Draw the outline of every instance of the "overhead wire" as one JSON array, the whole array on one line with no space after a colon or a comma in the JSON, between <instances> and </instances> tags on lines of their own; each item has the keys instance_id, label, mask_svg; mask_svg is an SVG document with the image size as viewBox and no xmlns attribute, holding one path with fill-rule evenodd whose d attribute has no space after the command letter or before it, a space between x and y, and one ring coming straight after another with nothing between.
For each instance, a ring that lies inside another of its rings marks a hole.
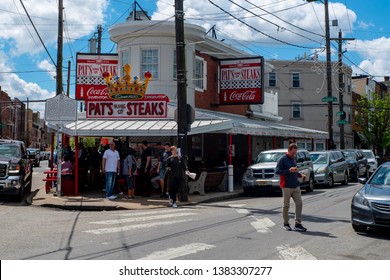
<instances>
[{"instance_id":1,"label":"overhead wire","mask_svg":"<svg viewBox=\"0 0 390 280\"><path fill-rule=\"evenodd\" d=\"M269 38L284 44L300 48L310 49L314 49L314 47L301 46L299 45L287 42L265 33L258 29L252 26L238 18L233 15L232 14L210 0L207 1L211 3L211 4L217 7L228 14L232 17L246 26Z\"/></svg>"}]
</instances>

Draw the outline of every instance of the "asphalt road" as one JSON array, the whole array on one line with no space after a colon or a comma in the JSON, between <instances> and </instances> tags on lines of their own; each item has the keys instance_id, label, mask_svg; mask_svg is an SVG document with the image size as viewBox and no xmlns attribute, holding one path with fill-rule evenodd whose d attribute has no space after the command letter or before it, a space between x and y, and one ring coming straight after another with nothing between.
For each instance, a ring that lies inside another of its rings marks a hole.
<instances>
[{"instance_id":1,"label":"asphalt road","mask_svg":"<svg viewBox=\"0 0 390 280\"><path fill-rule=\"evenodd\" d=\"M2 224L0 231L0 259L33 260L39 259L66 260L118 260L141 259L224 260L278 260L282 259L357 260L390 260L390 231L376 231L360 234L354 232L350 223L350 202L353 195L361 186L357 184L351 184L347 186L336 186L332 189L318 188L312 193L304 194L303 225L309 229L304 233L293 231L287 232L282 229L281 208L281 198L277 196L242 198L226 201L176 209L168 208L155 210L82 212L37 207L10 201L0 201L0 217Z\"/></svg>"}]
</instances>

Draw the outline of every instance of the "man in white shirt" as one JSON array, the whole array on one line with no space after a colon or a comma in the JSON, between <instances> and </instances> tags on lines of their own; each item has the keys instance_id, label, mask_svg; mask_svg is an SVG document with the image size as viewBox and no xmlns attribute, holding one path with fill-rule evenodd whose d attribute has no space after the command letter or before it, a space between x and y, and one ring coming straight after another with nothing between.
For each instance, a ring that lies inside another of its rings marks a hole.
<instances>
[{"instance_id":1,"label":"man in white shirt","mask_svg":"<svg viewBox=\"0 0 390 280\"><path fill-rule=\"evenodd\" d=\"M113 189L115 185L116 177L117 173L119 176L120 172L120 157L119 152L115 150L115 144L116 143L112 142L109 145L109 149L104 152L102 162L102 173L105 175L106 179L106 198L110 199L111 200L116 198L116 197L113 193Z\"/></svg>"}]
</instances>

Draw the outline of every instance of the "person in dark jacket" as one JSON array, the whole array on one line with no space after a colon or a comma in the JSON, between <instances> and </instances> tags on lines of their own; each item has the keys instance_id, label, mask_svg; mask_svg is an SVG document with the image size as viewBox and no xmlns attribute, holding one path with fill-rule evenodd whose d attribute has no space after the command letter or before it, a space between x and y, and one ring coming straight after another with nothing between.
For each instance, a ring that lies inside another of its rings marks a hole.
<instances>
[{"instance_id":1,"label":"person in dark jacket","mask_svg":"<svg viewBox=\"0 0 390 280\"><path fill-rule=\"evenodd\" d=\"M301 195L300 185L298 177L302 177L304 181L306 179L306 175L300 173L295 160L295 156L297 152L298 148L295 143L291 143L288 148L288 152L278 160L275 173L280 175L280 186L282 190L283 198L283 211L284 229L291 232L291 228L289 224L289 214L290 198L292 198L295 204L295 225L294 230L301 231L306 231L307 229L302 226L301 215L302 217L302 207L303 205Z\"/></svg>"},{"instance_id":2,"label":"person in dark jacket","mask_svg":"<svg viewBox=\"0 0 390 280\"><path fill-rule=\"evenodd\" d=\"M177 199L177 195L179 188L185 182L183 182L185 178L185 173L188 169L184 158L178 156L177 151L177 147L175 146L171 146L171 156L167 158L167 163L166 167L172 174L173 179L171 184L169 188L169 205L173 207L173 208L177 208L176 199Z\"/></svg>"}]
</instances>

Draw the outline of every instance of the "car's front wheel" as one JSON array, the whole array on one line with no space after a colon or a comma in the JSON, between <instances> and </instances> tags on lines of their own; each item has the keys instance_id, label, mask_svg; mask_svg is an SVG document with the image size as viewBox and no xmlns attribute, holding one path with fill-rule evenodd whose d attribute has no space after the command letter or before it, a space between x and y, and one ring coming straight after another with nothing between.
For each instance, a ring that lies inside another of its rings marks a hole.
<instances>
[{"instance_id":1,"label":"car's front wheel","mask_svg":"<svg viewBox=\"0 0 390 280\"><path fill-rule=\"evenodd\" d=\"M309 192L313 192L314 188L314 177L312 174L309 178L308 185L306 188L306 191Z\"/></svg>"},{"instance_id":2,"label":"car's front wheel","mask_svg":"<svg viewBox=\"0 0 390 280\"><path fill-rule=\"evenodd\" d=\"M348 172L345 172L344 176L344 180L342 181L342 185L348 185Z\"/></svg>"},{"instance_id":3,"label":"car's front wheel","mask_svg":"<svg viewBox=\"0 0 390 280\"><path fill-rule=\"evenodd\" d=\"M334 182L333 175L331 174L329 174L328 178L328 182L327 183L328 187L332 188L334 186Z\"/></svg>"}]
</instances>

